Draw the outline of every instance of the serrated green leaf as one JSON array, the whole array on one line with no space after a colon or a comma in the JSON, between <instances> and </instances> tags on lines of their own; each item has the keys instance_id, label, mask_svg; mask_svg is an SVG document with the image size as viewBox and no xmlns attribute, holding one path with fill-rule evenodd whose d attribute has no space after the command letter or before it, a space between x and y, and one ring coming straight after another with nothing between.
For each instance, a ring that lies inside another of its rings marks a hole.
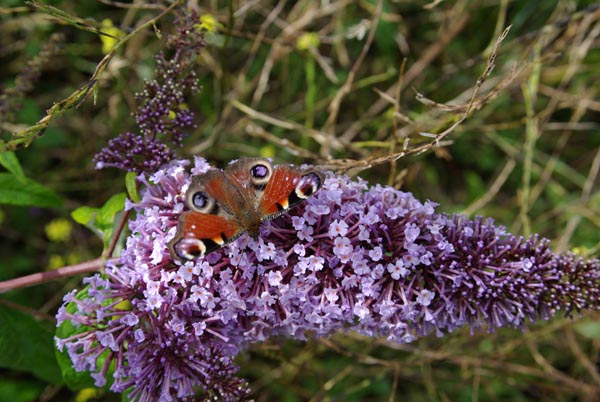
<instances>
[{"instance_id":1,"label":"serrated green leaf","mask_svg":"<svg viewBox=\"0 0 600 402\"><path fill-rule=\"evenodd\" d=\"M125 193L119 193L112 196L100 209L96 217L96 222L100 225L112 225L114 218L116 214L124 209L126 197L127 197Z\"/></svg>"},{"instance_id":2,"label":"serrated green leaf","mask_svg":"<svg viewBox=\"0 0 600 402\"><path fill-rule=\"evenodd\" d=\"M79 224L87 226L92 223L92 221L100 209L86 206L83 206L78 208L71 212L71 217Z\"/></svg>"},{"instance_id":3,"label":"serrated green leaf","mask_svg":"<svg viewBox=\"0 0 600 402\"><path fill-rule=\"evenodd\" d=\"M25 177L21 178L13 174L5 173L0 173L0 204L6 204L26 206L49 207L58 207L62 205L62 198L51 190L33 180Z\"/></svg>"},{"instance_id":4,"label":"serrated green leaf","mask_svg":"<svg viewBox=\"0 0 600 402\"><path fill-rule=\"evenodd\" d=\"M50 331L29 315L17 310L8 308L0 305L0 366L17 370L28 372L45 381L58 385L62 383L59 367L55 358L52 332Z\"/></svg>"},{"instance_id":5,"label":"serrated green leaf","mask_svg":"<svg viewBox=\"0 0 600 402\"><path fill-rule=\"evenodd\" d=\"M14 152L9 151L0 153L0 164L11 173L15 176L21 179L25 177L21 166Z\"/></svg>"},{"instance_id":6,"label":"serrated green leaf","mask_svg":"<svg viewBox=\"0 0 600 402\"><path fill-rule=\"evenodd\" d=\"M128 172L125 177L125 181L127 192L129 196L130 199L137 203L140 202L141 199L138 193L137 189L137 185L136 181L137 173L133 172Z\"/></svg>"}]
</instances>

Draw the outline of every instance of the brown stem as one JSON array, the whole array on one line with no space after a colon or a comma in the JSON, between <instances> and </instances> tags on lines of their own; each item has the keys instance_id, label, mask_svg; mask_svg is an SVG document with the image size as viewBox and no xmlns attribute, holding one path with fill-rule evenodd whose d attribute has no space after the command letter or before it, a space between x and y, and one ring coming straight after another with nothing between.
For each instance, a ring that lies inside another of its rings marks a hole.
<instances>
[{"instance_id":1,"label":"brown stem","mask_svg":"<svg viewBox=\"0 0 600 402\"><path fill-rule=\"evenodd\" d=\"M78 274L93 272L99 271L103 267L104 263L102 258L98 258L93 260L87 261L82 263L64 267L50 271L38 273L0 282L0 293L10 290L40 284L53 280Z\"/></svg>"},{"instance_id":2,"label":"brown stem","mask_svg":"<svg viewBox=\"0 0 600 402\"><path fill-rule=\"evenodd\" d=\"M128 220L128 218L130 213L129 209L123 213L123 214L119 223L119 225L111 242L108 249L106 254L107 258L112 258L112 256L117 244L125 225Z\"/></svg>"}]
</instances>

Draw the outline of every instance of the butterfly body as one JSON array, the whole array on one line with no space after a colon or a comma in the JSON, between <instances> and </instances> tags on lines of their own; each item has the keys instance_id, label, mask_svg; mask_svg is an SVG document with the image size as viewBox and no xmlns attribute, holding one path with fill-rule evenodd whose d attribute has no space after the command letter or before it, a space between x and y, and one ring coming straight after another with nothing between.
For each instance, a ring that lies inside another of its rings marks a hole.
<instances>
[{"instance_id":1,"label":"butterfly body","mask_svg":"<svg viewBox=\"0 0 600 402\"><path fill-rule=\"evenodd\" d=\"M244 158L230 164L225 170L214 169L193 178L185 196L185 204L189 210L181 215L175 237L168 245L174 258L190 260L204 255L234 240L246 231L254 238L258 238L260 225L264 221L274 219L313 194L323 185L323 174L314 170L305 170L286 164L273 166L269 160L260 158Z\"/></svg>"}]
</instances>

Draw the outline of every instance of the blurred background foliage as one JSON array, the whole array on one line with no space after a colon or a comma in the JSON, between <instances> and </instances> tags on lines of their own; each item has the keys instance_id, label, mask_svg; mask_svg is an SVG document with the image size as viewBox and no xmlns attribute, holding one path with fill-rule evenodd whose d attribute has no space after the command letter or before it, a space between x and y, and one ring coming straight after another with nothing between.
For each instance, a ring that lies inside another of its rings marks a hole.
<instances>
[{"instance_id":1,"label":"blurred background foliage","mask_svg":"<svg viewBox=\"0 0 600 402\"><path fill-rule=\"evenodd\" d=\"M219 167L242 155L268 156L280 161L320 164L379 183L392 185L438 203L440 211L490 216L516 234L538 233L551 239L557 252L572 250L590 258L598 255L600 239L600 197L598 174L600 167L600 4L592 1L557 0L357 1L189 1L187 6L199 11L207 43L194 64L202 90L189 99L187 107L196 112L196 125L178 153L181 157L203 156ZM348 334L303 343L280 340L257 345L239 357L240 375L250 380L256 401L503 401L597 401L600 394L600 328L597 313L574 321L559 317L547 323L532 323L525 333L513 329L470 335L468 328L443 338L426 338L409 345L396 345ZM131 37L116 53L97 81L97 89L88 99L50 122L44 134L16 153L26 175L64 198L62 206L51 208L0 205L0 281L93 259L102 254L103 240L71 219L70 212L81 206L100 207L116 193L124 191L124 172L113 169L95 170L91 159L117 134L138 129L131 114L137 107L134 96L154 74L154 55L164 48L164 36L175 28L169 12L154 25ZM45 2L80 20L78 25L17 0L0 2L0 86L14 88L28 63L39 58L41 75L10 100L12 109L0 122L3 141L37 123L50 107L86 85L112 43L93 31L100 29L118 36L155 17L170 4L136 1L131 4L105 0L78 2L57 0ZM120 400L118 396L90 390L70 392L52 375L3 361L0 371L0 401ZM0 308L23 309L42 331L52 332L52 317L66 291L81 284L79 276L1 295ZM494 71L477 86L498 38L508 25L512 28L497 50ZM479 91L466 119L437 144L432 138L460 119L476 87ZM50 373L54 365L34 355ZM411 149L430 143L426 152L416 153ZM406 149L408 156L389 157Z\"/></svg>"}]
</instances>

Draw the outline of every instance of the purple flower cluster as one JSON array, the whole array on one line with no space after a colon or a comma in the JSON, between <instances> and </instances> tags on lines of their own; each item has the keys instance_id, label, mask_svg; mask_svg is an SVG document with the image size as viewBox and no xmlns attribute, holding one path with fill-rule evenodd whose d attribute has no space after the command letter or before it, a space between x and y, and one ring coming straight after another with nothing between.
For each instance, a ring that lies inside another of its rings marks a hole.
<instances>
[{"instance_id":1,"label":"purple flower cluster","mask_svg":"<svg viewBox=\"0 0 600 402\"><path fill-rule=\"evenodd\" d=\"M461 326L492 329L505 326L522 327L527 320L548 319L562 310L568 315L585 309L596 310L600 304L600 260L583 260L572 254L558 255L551 252L546 241L534 236L528 239L508 234L491 220L436 213L434 202L421 203L410 194L378 185L370 187L363 181L329 174L320 192L281 217L263 224L258 241L244 235L229 245L193 262L173 261L166 244L175 234L177 221L184 208L183 197L190 181L187 161L177 161L148 178L140 177L147 189L140 204L128 206L137 210L137 217L130 225L132 234L121 257L107 264L106 276L97 275L87 280L88 288L78 296L69 293L57 316L59 324L69 322L79 327L56 344L68 352L77 371L91 370L98 386L104 384L108 375L113 377L111 389L119 392L132 387L131 397L140 401L171 400L193 395L202 387L206 399L241 400L248 393L247 383L235 377L234 358L246 345L280 335L303 340L307 334L327 336L342 328L403 343L431 333L441 336ZM198 157L190 173L199 175L211 167Z\"/></svg>"},{"instance_id":2,"label":"purple flower cluster","mask_svg":"<svg viewBox=\"0 0 600 402\"><path fill-rule=\"evenodd\" d=\"M141 133L126 132L110 140L107 146L94 157L96 168L114 167L129 171L144 172L152 172L174 158L175 154L164 141L168 141L174 145L180 147L187 130L194 127L194 114L185 103L187 96L198 92L199 88L196 75L192 68L196 55L205 44L202 31L196 28L200 18L197 13L189 10L179 12L175 21L176 32L167 39L167 54L160 52L155 58L155 78L145 82L145 89L135 96L140 108L133 114Z\"/></svg>"}]
</instances>

